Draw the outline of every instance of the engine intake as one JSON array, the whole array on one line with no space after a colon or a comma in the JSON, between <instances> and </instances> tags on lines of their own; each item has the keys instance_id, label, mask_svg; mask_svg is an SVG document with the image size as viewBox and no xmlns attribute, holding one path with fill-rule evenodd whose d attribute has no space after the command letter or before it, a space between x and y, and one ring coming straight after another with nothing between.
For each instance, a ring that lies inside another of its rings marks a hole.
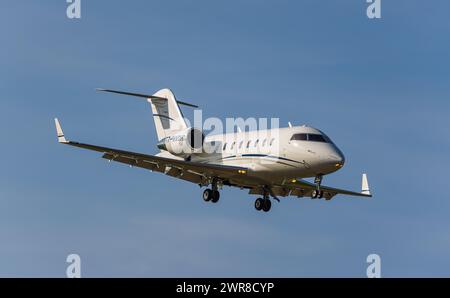
<instances>
[{"instance_id":1,"label":"engine intake","mask_svg":"<svg viewBox=\"0 0 450 298\"><path fill-rule=\"evenodd\" d=\"M190 147L195 150L202 149L204 140L204 136L201 130L194 128L192 128L188 130L187 136L187 140Z\"/></svg>"}]
</instances>

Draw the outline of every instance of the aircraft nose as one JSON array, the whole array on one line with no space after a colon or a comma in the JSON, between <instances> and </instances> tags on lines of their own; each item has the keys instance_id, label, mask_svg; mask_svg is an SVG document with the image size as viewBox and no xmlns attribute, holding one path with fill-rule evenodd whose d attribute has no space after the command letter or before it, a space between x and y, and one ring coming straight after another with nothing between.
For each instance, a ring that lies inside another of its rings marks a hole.
<instances>
[{"instance_id":1,"label":"aircraft nose","mask_svg":"<svg viewBox=\"0 0 450 298\"><path fill-rule=\"evenodd\" d=\"M329 155L329 160L330 158L331 163L333 163L334 167L339 168L343 167L343 166L345 162L345 158L341 151L338 149L333 152L333 153Z\"/></svg>"}]
</instances>

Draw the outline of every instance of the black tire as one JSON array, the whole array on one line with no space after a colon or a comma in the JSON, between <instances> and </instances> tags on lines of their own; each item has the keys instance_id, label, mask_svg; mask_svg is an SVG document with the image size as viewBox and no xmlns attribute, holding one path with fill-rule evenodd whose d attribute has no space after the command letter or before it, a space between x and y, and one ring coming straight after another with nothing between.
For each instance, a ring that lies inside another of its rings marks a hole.
<instances>
[{"instance_id":1,"label":"black tire","mask_svg":"<svg viewBox=\"0 0 450 298\"><path fill-rule=\"evenodd\" d=\"M261 198L259 198L255 200L255 209L259 211L262 210L264 203L263 199Z\"/></svg>"},{"instance_id":2,"label":"black tire","mask_svg":"<svg viewBox=\"0 0 450 298\"><path fill-rule=\"evenodd\" d=\"M324 193L323 190L320 190L318 196L319 199L323 198Z\"/></svg>"},{"instance_id":3,"label":"black tire","mask_svg":"<svg viewBox=\"0 0 450 298\"><path fill-rule=\"evenodd\" d=\"M319 194L319 190L318 192L315 188L315 190L313 190L311 194L311 198L314 199L318 197Z\"/></svg>"},{"instance_id":4,"label":"black tire","mask_svg":"<svg viewBox=\"0 0 450 298\"><path fill-rule=\"evenodd\" d=\"M203 193L203 200L206 202L210 201L212 198L212 192L214 192L210 189L205 189Z\"/></svg>"},{"instance_id":5,"label":"black tire","mask_svg":"<svg viewBox=\"0 0 450 298\"><path fill-rule=\"evenodd\" d=\"M216 190L212 190L212 195L211 202L216 203L219 201L220 196L220 192Z\"/></svg>"},{"instance_id":6,"label":"black tire","mask_svg":"<svg viewBox=\"0 0 450 298\"><path fill-rule=\"evenodd\" d=\"M270 211L271 207L271 203L270 199L265 199L263 202L262 210L265 212L266 212Z\"/></svg>"}]
</instances>

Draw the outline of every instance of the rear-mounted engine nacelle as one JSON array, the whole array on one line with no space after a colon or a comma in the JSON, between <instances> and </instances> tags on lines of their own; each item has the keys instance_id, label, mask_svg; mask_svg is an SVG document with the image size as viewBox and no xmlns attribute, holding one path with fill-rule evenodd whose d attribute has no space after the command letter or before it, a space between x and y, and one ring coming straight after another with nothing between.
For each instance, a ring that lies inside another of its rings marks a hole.
<instances>
[{"instance_id":1,"label":"rear-mounted engine nacelle","mask_svg":"<svg viewBox=\"0 0 450 298\"><path fill-rule=\"evenodd\" d=\"M176 134L165 138L161 140L158 144L158 148L162 150L166 150L172 154L179 156L188 156L194 154L198 154L202 153L203 149L204 137L202 131L196 128L189 128L181 133Z\"/></svg>"}]
</instances>

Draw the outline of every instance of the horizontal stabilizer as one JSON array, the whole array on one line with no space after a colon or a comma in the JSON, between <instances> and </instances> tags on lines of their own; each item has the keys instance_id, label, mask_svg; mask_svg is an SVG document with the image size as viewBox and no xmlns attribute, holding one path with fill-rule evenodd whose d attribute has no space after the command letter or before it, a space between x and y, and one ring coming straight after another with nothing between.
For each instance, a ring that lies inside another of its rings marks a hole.
<instances>
[{"instance_id":1,"label":"horizontal stabilizer","mask_svg":"<svg viewBox=\"0 0 450 298\"><path fill-rule=\"evenodd\" d=\"M126 95L151 99L167 100L166 98L152 95L148 95L144 94L134 93L122 91L113 90L100 88L96 88L97 91L114 93L124 95ZM185 102L177 100L176 102L181 105L190 106L188 107L198 108L198 106Z\"/></svg>"}]
</instances>

